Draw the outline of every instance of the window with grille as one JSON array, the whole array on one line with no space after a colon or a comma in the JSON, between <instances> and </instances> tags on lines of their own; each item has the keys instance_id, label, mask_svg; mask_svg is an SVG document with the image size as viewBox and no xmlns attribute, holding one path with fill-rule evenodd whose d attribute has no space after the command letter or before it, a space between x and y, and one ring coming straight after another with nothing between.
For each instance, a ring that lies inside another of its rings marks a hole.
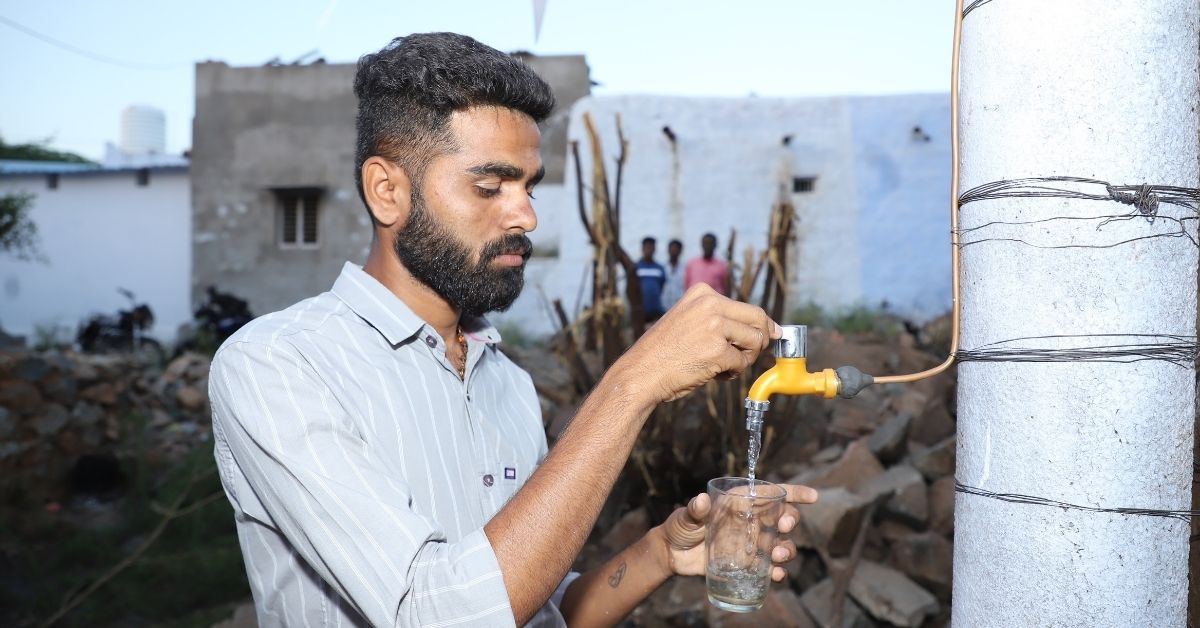
<instances>
[{"instance_id":1,"label":"window with grille","mask_svg":"<svg viewBox=\"0 0 1200 628\"><path fill-rule=\"evenodd\" d=\"M278 201L277 218L277 240L280 248L316 248L319 244L319 203L323 190L315 187L298 187L294 188L274 188L273 191Z\"/></svg>"},{"instance_id":2,"label":"window with grille","mask_svg":"<svg viewBox=\"0 0 1200 628\"><path fill-rule=\"evenodd\" d=\"M793 193L809 193L814 191L815 187L816 177L809 176L805 177L801 177L793 177L793 184L792 189Z\"/></svg>"}]
</instances>

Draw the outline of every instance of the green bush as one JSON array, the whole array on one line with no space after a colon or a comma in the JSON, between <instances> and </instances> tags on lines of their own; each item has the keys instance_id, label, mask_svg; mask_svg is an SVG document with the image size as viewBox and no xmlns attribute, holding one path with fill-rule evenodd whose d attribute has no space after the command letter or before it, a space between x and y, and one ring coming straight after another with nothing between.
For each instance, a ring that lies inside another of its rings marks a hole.
<instances>
[{"instance_id":1,"label":"green bush","mask_svg":"<svg viewBox=\"0 0 1200 628\"><path fill-rule=\"evenodd\" d=\"M140 416L130 416L131 436L121 444L127 453L122 460L127 487L117 501L51 513L39 504L23 504L0 515L0 539L19 539L9 556L13 573L21 580L21 586L0 585L0 625L39 625L143 545L159 527L171 506L178 503L180 509L138 558L111 577L54 625L65 626L164 625L206 627L229 616L235 606L250 596L232 510L222 491L211 446L197 446L180 463L154 463L138 438L146 423Z\"/></svg>"},{"instance_id":2,"label":"green bush","mask_svg":"<svg viewBox=\"0 0 1200 628\"><path fill-rule=\"evenodd\" d=\"M792 311L789 317L789 323L816 327L831 328L843 334L872 334L890 338L899 332L900 326L896 319L886 311L860 305L833 312L828 312L818 304L811 302Z\"/></svg>"},{"instance_id":3,"label":"green bush","mask_svg":"<svg viewBox=\"0 0 1200 628\"><path fill-rule=\"evenodd\" d=\"M506 322L496 327L502 339L503 344L520 348L527 348L536 343L537 339L524 330L520 325L513 322Z\"/></svg>"}]
</instances>

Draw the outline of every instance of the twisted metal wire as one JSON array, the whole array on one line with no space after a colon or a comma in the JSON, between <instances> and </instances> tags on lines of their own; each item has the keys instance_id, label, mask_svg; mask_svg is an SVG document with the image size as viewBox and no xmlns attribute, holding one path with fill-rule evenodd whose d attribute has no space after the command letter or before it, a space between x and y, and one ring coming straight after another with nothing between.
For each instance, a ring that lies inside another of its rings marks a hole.
<instances>
[{"instance_id":1,"label":"twisted metal wire","mask_svg":"<svg viewBox=\"0 0 1200 628\"><path fill-rule=\"evenodd\" d=\"M1052 335L1015 338L982 345L973 349L962 349L956 354L959 362L1089 362L1129 363L1155 360L1168 362L1184 367L1193 366L1198 354L1197 336L1154 334L1079 334L1075 335ZM1091 338L1133 338L1151 340L1131 343L1114 343L1064 348L1015 347L1011 344L1029 341Z\"/></svg>"},{"instance_id":2,"label":"twisted metal wire","mask_svg":"<svg viewBox=\"0 0 1200 628\"><path fill-rule=\"evenodd\" d=\"M1129 507L1107 508L1073 504L1041 497L1027 495L1007 493L998 493L963 484L956 479L955 484L955 491L960 493L994 499L1014 503L1061 508L1065 510L1076 510L1101 513L1110 513L1134 516L1147 516L1174 519L1190 523L1191 519L1195 517L1200 517L1200 511L1194 510L1170 510Z\"/></svg>"}]
</instances>

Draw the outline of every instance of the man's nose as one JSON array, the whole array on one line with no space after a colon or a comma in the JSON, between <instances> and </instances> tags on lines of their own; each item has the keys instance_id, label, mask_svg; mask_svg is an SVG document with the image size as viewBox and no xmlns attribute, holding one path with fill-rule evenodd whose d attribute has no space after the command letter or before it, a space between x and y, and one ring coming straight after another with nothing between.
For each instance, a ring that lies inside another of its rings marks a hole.
<instances>
[{"instance_id":1,"label":"man's nose","mask_svg":"<svg viewBox=\"0 0 1200 628\"><path fill-rule=\"evenodd\" d=\"M524 232L531 232L535 230L537 225L537 216L532 204L532 199L527 195L522 195L520 199L516 201L510 206L506 210L502 227L506 231L520 230Z\"/></svg>"}]
</instances>

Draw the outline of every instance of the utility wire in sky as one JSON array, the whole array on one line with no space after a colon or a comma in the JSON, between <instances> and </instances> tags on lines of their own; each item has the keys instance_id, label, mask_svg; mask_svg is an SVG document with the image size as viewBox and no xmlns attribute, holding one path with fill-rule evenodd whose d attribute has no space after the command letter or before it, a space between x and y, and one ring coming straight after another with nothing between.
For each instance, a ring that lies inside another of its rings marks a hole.
<instances>
[{"instance_id":1,"label":"utility wire in sky","mask_svg":"<svg viewBox=\"0 0 1200 628\"><path fill-rule=\"evenodd\" d=\"M162 71L177 68L184 64L147 64L122 60L91 52L41 33L3 16L0 16L0 22L14 29L52 45L96 61L133 69Z\"/></svg>"}]
</instances>

